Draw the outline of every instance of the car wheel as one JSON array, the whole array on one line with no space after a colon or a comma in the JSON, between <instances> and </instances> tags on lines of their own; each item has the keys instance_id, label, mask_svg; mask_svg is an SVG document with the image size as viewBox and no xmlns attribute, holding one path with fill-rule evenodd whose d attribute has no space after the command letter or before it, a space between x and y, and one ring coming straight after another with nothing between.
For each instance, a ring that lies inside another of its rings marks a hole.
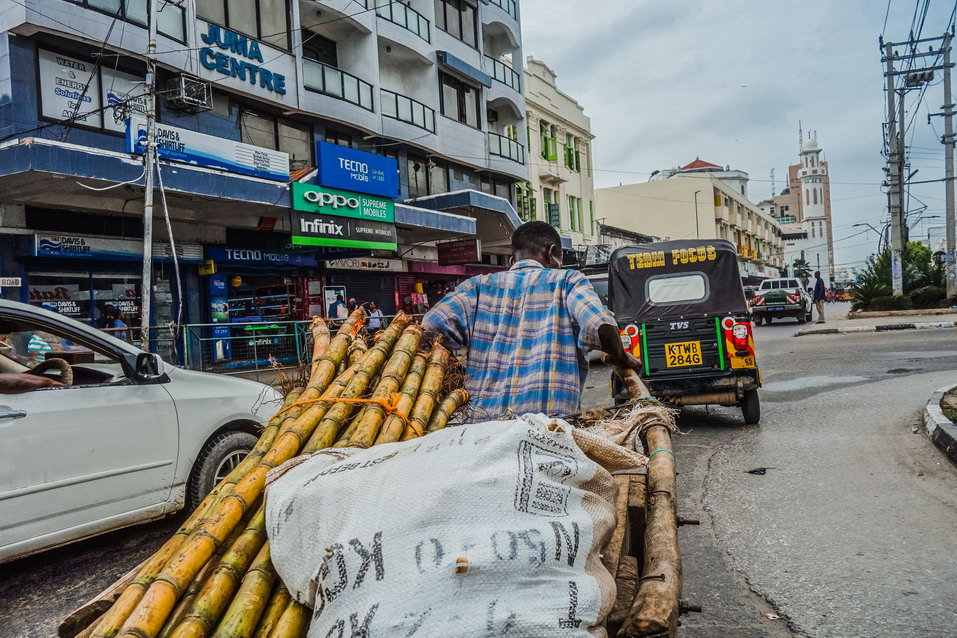
<instances>
[{"instance_id":1,"label":"car wheel","mask_svg":"<svg viewBox=\"0 0 957 638\"><path fill-rule=\"evenodd\" d=\"M772 320L771 316L765 316L764 320L766 325L770 325L772 324Z\"/></svg>"},{"instance_id":2,"label":"car wheel","mask_svg":"<svg viewBox=\"0 0 957 638\"><path fill-rule=\"evenodd\" d=\"M757 388L745 391L740 405L745 423L749 425L754 425L759 423L761 415L758 391Z\"/></svg>"},{"instance_id":3,"label":"car wheel","mask_svg":"<svg viewBox=\"0 0 957 638\"><path fill-rule=\"evenodd\" d=\"M804 314L800 314L795 317L797 321L799 324L803 324L807 321Z\"/></svg>"},{"instance_id":4,"label":"car wheel","mask_svg":"<svg viewBox=\"0 0 957 638\"><path fill-rule=\"evenodd\" d=\"M810 323L812 320L812 316L811 312L807 312L805 315L805 322Z\"/></svg>"},{"instance_id":5,"label":"car wheel","mask_svg":"<svg viewBox=\"0 0 957 638\"><path fill-rule=\"evenodd\" d=\"M239 464L254 447L258 440L256 436L245 432L231 431L217 435L206 444L198 456L193 468L188 485L188 495L190 507L196 507L229 472Z\"/></svg>"}]
</instances>

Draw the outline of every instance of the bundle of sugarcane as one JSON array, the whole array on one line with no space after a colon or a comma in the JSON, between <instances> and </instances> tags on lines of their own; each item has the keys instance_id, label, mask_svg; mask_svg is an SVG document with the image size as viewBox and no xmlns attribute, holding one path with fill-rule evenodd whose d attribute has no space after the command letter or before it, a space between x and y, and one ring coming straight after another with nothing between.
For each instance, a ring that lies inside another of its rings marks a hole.
<instances>
[{"instance_id":1,"label":"bundle of sugarcane","mask_svg":"<svg viewBox=\"0 0 957 638\"><path fill-rule=\"evenodd\" d=\"M450 353L438 342L425 352L422 329L402 312L368 345L359 334L365 317L361 308L352 313L333 338L322 319L313 320L313 363L305 386L288 392L281 409L269 422L254 449L198 506L179 530L153 556L99 597L98 605L85 605L60 626L62 636L66 625L87 627L76 636L99 638L288 638L306 635L310 611L294 601L279 580L270 560L262 498L267 471L296 456L334 446L362 447L408 439L445 427L453 413L469 399L462 388L453 388L443 396ZM91 622L82 622L83 615L98 614L105 606L103 601L113 601L107 610Z\"/></svg>"}]
</instances>

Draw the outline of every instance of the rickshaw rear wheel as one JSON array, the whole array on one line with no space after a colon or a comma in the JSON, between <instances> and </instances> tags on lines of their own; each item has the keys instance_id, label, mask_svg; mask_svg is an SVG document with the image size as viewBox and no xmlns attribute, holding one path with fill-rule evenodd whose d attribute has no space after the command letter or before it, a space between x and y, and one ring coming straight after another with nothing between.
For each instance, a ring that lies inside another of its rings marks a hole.
<instances>
[{"instance_id":1,"label":"rickshaw rear wheel","mask_svg":"<svg viewBox=\"0 0 957 638\"><path fill-rule=\"evenodd\" d=\"M754 425L759 423L761 414L760 405L760 401L757 388L746 390L740 403L740 405L745 423L749 425Z\"/></svg>"}]
</instances>

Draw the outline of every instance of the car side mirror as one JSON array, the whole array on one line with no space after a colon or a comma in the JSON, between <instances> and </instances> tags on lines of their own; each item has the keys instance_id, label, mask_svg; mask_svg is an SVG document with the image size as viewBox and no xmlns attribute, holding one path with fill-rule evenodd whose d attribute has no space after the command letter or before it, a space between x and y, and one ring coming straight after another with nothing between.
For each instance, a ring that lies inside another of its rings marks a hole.
<instances>
[{"instance_id":1,"label":"car side mirror","mask_svg":"<svg viewBox=\"0 0 957 638\"><path fill-rule=\"evenodd\" d=\"M153 380L160 376L161 365L161 361L158 355L146 352L141 352L136 356L135 363L135 372L137 377L141 380Z\"/></svg>"}]
</instances>

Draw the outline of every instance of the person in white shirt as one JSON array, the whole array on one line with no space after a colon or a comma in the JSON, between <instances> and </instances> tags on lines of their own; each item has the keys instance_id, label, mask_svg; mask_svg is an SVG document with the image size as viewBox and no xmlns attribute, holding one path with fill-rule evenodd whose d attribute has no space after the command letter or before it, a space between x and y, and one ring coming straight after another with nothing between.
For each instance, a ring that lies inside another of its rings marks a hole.
<instances>
[{"instance_id":1,"label":"person in white shirt","mask_svg":"<svg viewBox=\"0 0 957 638\"><path fill-rule=\"evenodd\" d=\"M381 330L383 314L374 301L370 301L363 305L368 306L368 330Z\"/></svg>"}]
</instances>

